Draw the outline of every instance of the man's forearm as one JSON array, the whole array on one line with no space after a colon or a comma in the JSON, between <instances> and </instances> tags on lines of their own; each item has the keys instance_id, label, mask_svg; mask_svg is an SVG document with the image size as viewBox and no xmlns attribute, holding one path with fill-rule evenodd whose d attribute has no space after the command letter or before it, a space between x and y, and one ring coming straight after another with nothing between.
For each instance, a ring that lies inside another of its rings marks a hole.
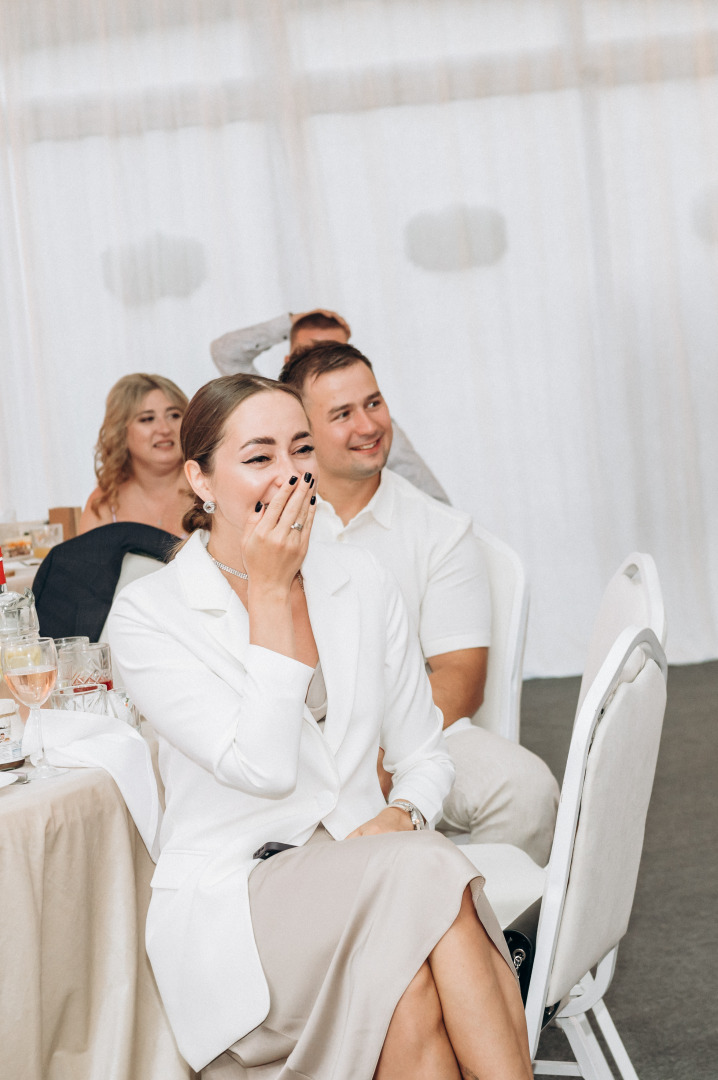
<instances>
[{"instance_id":1,"label":"man's forearm","mask_svg":"<svg viewBox=\"0 0 718 1080\"><path fill-rule=\"evenodd\" d=\"M254 364L255 358L263 352L282 341L288 340L291 328L291 318L289 313L250 327L229 332L211 343L210 349L213 360L221 373L226 375L239 373L259 374Z\"/></svg>"},{"instance_id":2,"label":"man's forearm","mask_svg":"<svg viewBox=\"0 0 718 1080\"><path fill-rule=\"evenodd\" d=\"M444 730L460 718L473 715L480 705L483 698L483 689L480 696L467 693L452 685L451 677L444 673L429 676L432 687L432 692L435 703L441 711L444 719L443 725ZM479 703L474 705L475 700Z\"/></svg>"}]
</instances>

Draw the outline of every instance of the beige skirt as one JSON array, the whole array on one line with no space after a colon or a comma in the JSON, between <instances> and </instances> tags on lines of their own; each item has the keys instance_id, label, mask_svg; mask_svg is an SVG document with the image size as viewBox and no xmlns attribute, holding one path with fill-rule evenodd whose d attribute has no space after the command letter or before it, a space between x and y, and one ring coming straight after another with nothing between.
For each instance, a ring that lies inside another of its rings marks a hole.
<instances>
[{"instance_id":1,"label":"beige skirt","mask_svg":"<svg viewBox=\"0 0 718 1080\"><path fill-rule=\"evenodd\" d=\"M478 917L510 966L511 962L499 924L483 892L483 879L457 846L435 831L400 832L336 842L320 825L306 845L279 854L257 865L248 880L253 928L270 995L270 1010L264 1022L232 1046L229 1053L208 1069L207 1076L254 1080L372 1079L394 1009L411 980L458 914L464 889L470 884Z\"/></svg>"}]
</instances>

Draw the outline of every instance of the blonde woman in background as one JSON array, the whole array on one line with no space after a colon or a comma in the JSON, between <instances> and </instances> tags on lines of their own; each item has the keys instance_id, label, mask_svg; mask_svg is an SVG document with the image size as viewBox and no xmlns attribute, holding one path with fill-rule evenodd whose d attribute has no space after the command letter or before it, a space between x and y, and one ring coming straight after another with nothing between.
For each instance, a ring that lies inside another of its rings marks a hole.
<instances>
[{"instance_id":1,"label":"blonde woman in background","mask_svg":"<svg viewBox=\"0 0 718 1080\"><path fill-rule=\"evenodd\" d=\"M112 388L107 398L105 415L95 450L95 470L99 485L89 497L81 518L79 532L83 533L105 524L130 521L154 526L179 536L183 536L182 519L192 503L192 495L185 480L179 436L180 424L188 403L187 397L172 381L162 376L137 373L122 377Z\"/></svg>"}]
</instances>

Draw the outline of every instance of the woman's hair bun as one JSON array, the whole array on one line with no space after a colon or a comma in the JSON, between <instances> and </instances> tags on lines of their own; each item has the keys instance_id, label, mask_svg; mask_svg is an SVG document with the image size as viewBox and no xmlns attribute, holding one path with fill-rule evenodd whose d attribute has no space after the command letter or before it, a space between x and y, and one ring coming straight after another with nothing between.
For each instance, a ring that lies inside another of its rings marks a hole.
<instances>
[{"instance_id":1,"label":"woman's hair bun","mask_svg":"<svg viewBox=\"0 0 718 1080\"><path fill-rule=\"evenodd\" d=\"M204 510L202 501L196 494L193 506L185 514L182 521L182 526L184 531L189 534L200 529L211 530L212 522L212 516Z\"/></svg>"}]
</instances>

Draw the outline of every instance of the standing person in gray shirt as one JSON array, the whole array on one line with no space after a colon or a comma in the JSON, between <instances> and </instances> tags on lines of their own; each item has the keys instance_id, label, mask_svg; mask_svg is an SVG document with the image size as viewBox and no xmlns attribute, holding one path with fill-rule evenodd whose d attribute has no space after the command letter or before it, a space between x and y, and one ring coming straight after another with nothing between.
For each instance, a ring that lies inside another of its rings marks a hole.
<instances>
[{"instance_id":1,"label":"standing person in gray shirt","mask_svg":"<svg viewBox=\"0 0 718 1080\"><path fill-rule=\"evenodd\" d=\"M229 332L212 342L210 348L213 361L223 375L241 373L260 374L254 363L258 355L283 341L289 340L290 353L311 347L327 340L347 344L351 335L350 325L341 316L330 310L317 308L305 313L281 315L271 320L242 329ZM434 475L418 454L404 432L392 417L393 441L387 465L394 472L402 476L427 494L447 504L451 501Z\"/></svg>"}]
</instances>

